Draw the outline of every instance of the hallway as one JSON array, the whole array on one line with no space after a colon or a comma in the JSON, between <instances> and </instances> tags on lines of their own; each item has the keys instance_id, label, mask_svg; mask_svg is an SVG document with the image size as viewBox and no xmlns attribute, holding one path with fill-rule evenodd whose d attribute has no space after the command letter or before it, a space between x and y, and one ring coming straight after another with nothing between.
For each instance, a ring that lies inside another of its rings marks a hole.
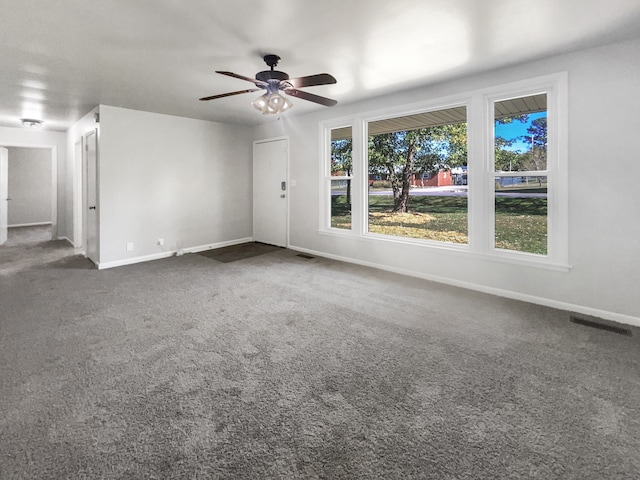
<instances>
[{"instance_id":1,"label":"hallway","mask_svg":"<svg viewBox=\"0 0 640 480\"><path fill-rule=\"evenodd\" d=\"M74 247L65 240L51 240L51 225L28 227L13 227L8 229L8 241L0 247L0 277L21 271L36 268L42 268L52 263L71 260L71 257L85 260L82 256L77 254ZM87 260L87 267L91 268L92 264Z\"/></svg>"}]
</instances>

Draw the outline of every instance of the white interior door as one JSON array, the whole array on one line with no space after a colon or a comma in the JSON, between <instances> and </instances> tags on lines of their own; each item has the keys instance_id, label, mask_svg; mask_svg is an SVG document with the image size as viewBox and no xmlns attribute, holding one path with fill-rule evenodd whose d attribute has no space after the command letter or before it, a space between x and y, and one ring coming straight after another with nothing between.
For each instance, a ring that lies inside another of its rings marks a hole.
<instances>
[{"instance_id":1,"label":"white interior door","mask_svg":"<svg viewBox=\"0 0 640 480\"><path fill-rule=\"evenodd\" d=\"M288 143L286 139L272 141L258 142L254 144L253 178L253 237L255 241L283 247L287 247L288 217L288 193L289 188L288 181Z\"/></svg>"},{"instance_id":2,"label":"white interior door","mask_svg":"<svg viewBox=\"0 0 640 480\"><path fill-rule=\"evenodd\" d=\"M9 202L8 193L8 149L0 146L0 245L4 244L7 240L8 234L8 200Z\"/></svg>"},{"instance_id":3,"label":"white interior door","mask_svg":"<svg viewBox=\"0 0 640 480\"><path fill-rule=\"evenodd\" d=\"M85 205L86 231L85 252L87 257L96 264L98 263L98 221L97 212L98 208L97 201L97 136L95 130L85 135L85 148L86 196Z\"/></svg>"}]
</instances>

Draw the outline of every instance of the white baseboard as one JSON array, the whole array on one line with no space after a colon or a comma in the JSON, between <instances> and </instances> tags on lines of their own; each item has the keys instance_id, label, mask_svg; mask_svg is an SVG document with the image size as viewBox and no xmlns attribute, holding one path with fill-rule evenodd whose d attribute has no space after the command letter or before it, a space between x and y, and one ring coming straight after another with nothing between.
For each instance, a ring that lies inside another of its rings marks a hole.
<instances>
[{"instance_id":1,"label":"white baseboard","mask_svg":"<svg viewBox=\"0 0 640 480\"><path fill-rule=\"evenodd\" d=\"M181 249L142 256L129 258L107 262L98 263L97 268L100 270L139 263L161 259L183 254L186 253L197 253L203 251L239 244L246 243L253 241L252 237L246 237L244 238L208 244L192 247L188 247Z\"/></svg>"},{"instance_id":2,"label":"white baseboard","mask_svg":"<svg viewBox=\"0 0 640 480\"><path fill-rule=\"evenodd\" d=\"M560 301L482 285L424 273L400 268L391 267L371 262L364 261L290 245L289 249L317 256L378 269L458 287L490 294L497 296L526 302L590 316L597 317L619 323L640 327L640 318L633 316L593 308Z\"/></svg>"},{"instance_id":3,"label":"white baseboard","mask_svg":"<svg viewBox=\"0 0 640 480\"><path fill-rule=\"evenodd\" d=\"M99 263L97 264L97 268L100 270L112 268L122 266L156 260L170 257L175 255L177 253L174 251L168 251L155 254L129 258L125 259L107 262Z\"/></svg>"},{"instance_id":4,"label":"white baseboard","mask_svg":"<svg viewBox=\"0 0 640 480\"><path fill-rule=\"evenodd\" d=\"M220 242L193 247L189 247L182 249L182 253L197 253L208 250L214 249L246 243L252 242L253 240L252 236L243 238L227 241Z\"/></svg>"},{"instance_id":5,"label":"white baseboard","mask_svg":"<svg viewBox=\"0 0 640 480\"><path fill-rule=\"evenodd\" d=\"M41 226L49 225L50 227L53 223L49 221L50 222L44 222L28 223L16 224L8 225L8 228L21 227Z\"/></svg>"}]
</instances>

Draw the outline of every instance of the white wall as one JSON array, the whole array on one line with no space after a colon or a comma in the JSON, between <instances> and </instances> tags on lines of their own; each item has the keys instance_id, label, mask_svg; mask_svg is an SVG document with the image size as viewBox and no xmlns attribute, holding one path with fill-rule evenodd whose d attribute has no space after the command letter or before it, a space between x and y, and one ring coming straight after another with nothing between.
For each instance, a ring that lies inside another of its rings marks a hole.
<instances>
[{"instance_id":1,"label":"white wall","mask_svg":"<svg viewBox=\"0 0 640 480\"><path fill-rule=\"evenodd\" d=\"M151 258L179 250L247 239L252 236L252 132L250 128L100 105L99 178L100 267L111 266ZM133 242L133 251L127 251L125 245ZM164 246L156 245L159 238L164 240Z\"/></svg>"},{"instance_id":2,"label":"white wall","mask_svg":"<svg viewBox=\"0 0 640 480\"><path fill-rule=\"evenodd\" d=\"M290 179L297 184L291 190L290 240L292 246L331 256L464 286L640 325L640 302L637 291L640 284L640 197L636 183L640 176L640 158L637 147L640 73L640 39L555 57L516 67L476 75L360 103L320 110L316 113L302 116L287 116L255 129L255 140L290 135ZM405 245L390 242L330 236L319 234L319 121L462 93L568 70L569 81L569 261L572 266L569 272L547 270L536 267L501 263L477 256L463 255L423 246Z\"/></svg>"},{"instance_id":3,"label":"white wall","mask_svg":"<svg viewBox=\"0 0 640 480\"><path fill-rule=\"evenodd\" d=\"M66 144L66 133L43 130L31 130L23 128L0 127L0 145L10 147L43 147L50 148L52 153L52 174L53 178L52 185L55 183L56 196L57 200L53 205L52 211L56 210L53 216L53 233L59 238L72 238L72 213L67 207L71 200L72 190L66 175L67 168L66 161L67 157Z\"/></svg>"},{"instance_id":4,"label":"white wall","mask_svg":"<svg viewBox=\"0 0 640 480\"><path fill-rule=\"evenodd\" d=\"M44 148L31 148L9 147L8 152L8 191L10 199L8 211L8 226L48 223L52 223L52 167L51 150Z\"/></svg>"}]
</instances>

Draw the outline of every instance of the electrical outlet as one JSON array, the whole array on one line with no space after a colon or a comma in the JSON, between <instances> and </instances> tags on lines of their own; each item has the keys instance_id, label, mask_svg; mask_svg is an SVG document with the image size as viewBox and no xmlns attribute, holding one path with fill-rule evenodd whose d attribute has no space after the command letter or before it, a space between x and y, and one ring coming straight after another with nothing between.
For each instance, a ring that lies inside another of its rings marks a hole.
<instances>
[{"instance_id":1,"label":"electrical outlet","mask_svg":"<svg viewBox=\"0 0 640 480\"><path fill-rule=\"evenodd\" d=\"M127 242L126 245L126 251L130 252L134 250L134 246L133 242Z\"/></svg>"},{"instance_id":2,"label":"electrical outlet","mask_svg":"<svg viewBox=\"0 0 640 480\"><path fill-rule=\"evenodd\" d=\"M163 246L164 244L164 240L163 238L159 238L157 241L157 245L159 246Z\"/></svg>"}]
</instances>

